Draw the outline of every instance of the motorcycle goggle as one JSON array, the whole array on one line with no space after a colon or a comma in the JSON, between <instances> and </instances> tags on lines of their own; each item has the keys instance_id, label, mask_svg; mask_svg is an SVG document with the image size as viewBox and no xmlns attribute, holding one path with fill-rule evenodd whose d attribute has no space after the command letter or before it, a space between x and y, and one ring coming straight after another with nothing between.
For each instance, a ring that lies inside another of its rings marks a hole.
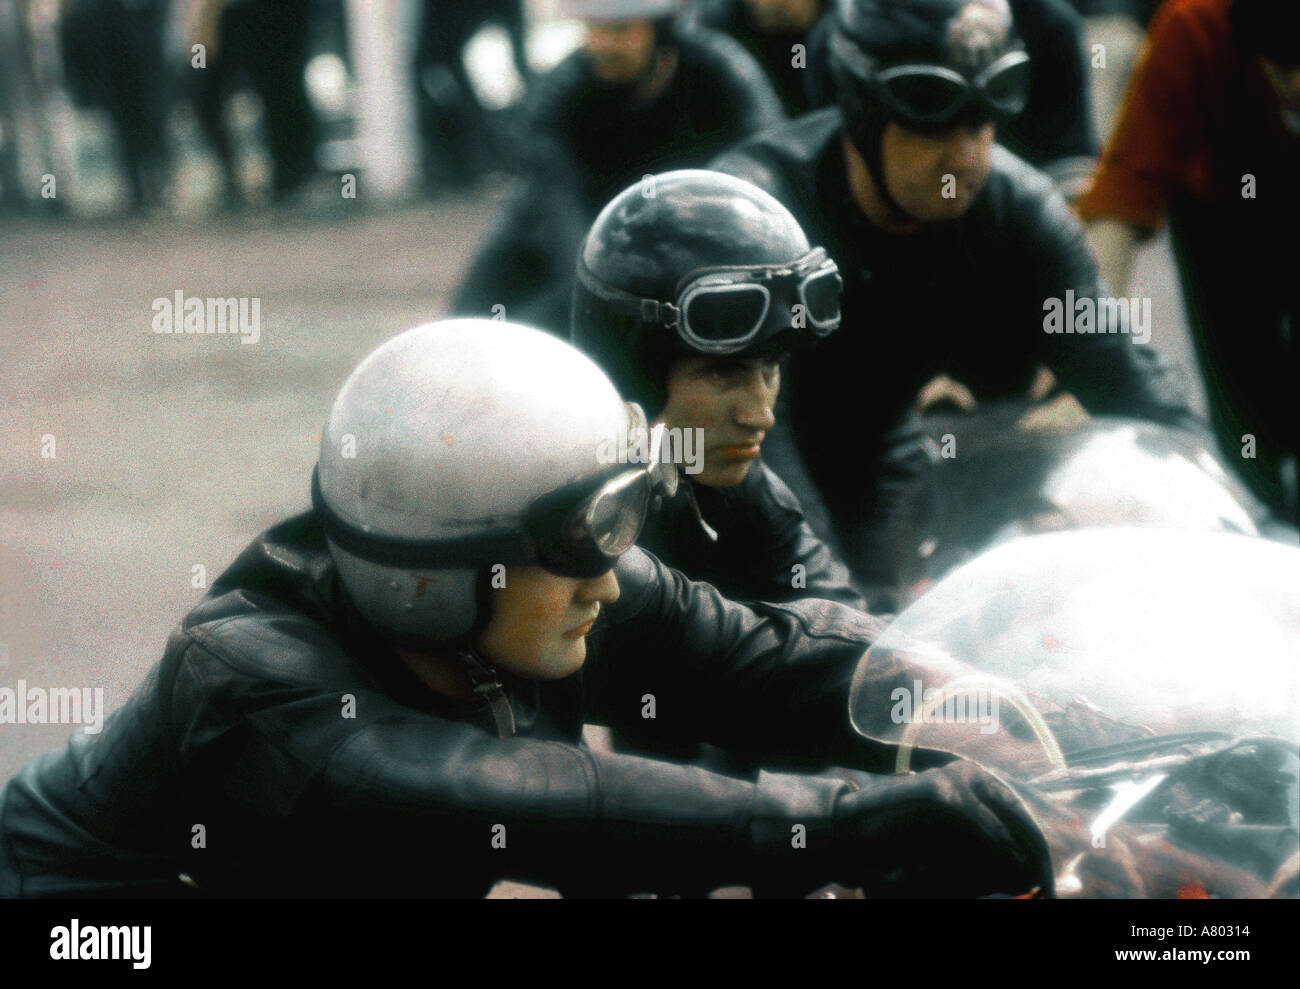
<instances>
[{"instance_id":1,"label":"motorcycle goggle","mask_svg":"<svg viewBox=\"0 0 1300 989\"><path fill-rule=\"evenodd\" d=\"M666 425L661 423L648 428L643 411L634 403L629 403L630 448L635 448L637 437L644 437L644 464L619 465L592 478L575 482L538 499L525 515L524 528L536 550L538 563L553 574L574 577L595 577L605 572L637 541L653 498L670 498L677 492L679 477L676 466L664 461Z\"/></svg>"},{"instance_id":2,"label":"motorcycle goggle","mask_svg":"<svg viewBox=\"0 0 1300 989\"><path fill-rule=\"evenodd\" d=\"M964 119L1004 121L1022 112L1028 103L1030 55L1023 51L1011 51L1001 56L975 76L968 77L949 67L932 63L911 63L878 70L867 56L840 35L832 41L837 55L859 79L868 84L877 98L897 121L916 130L943 130Z\"/></svg>"},{"instance_id":3,"label":"motorcycle goggle","mask_svg":"<svg viewBox=\"0 0 1300 989\"><path fill-rule=\"evenodd\" d=\"M501 564L539 566L555 575L587 579L606 573L638 538L653 498L673 496L680 480L675 465L663 462L665 424L648 427L643 411L633 403L628 403L628 428L632 437L644 436L645 463L617 464L592 476L574 481L536 499L525 511L519 525L492 528L469 535L437 539L407 538L370 533L340 517L326 502L321 491L318 467L312 474L312 499L317 519L326 535L344 550L371 563L416 571Z\"/></svg>"},{"instance_id":4,"label":"motorcycle goggle","mask_svg":"<svg viewBox=\"0 0 1300 989\"><path fill-rule=\"evenodd\" d=\"M577 273L585 286L610 304L615 312L639 317L642 321L675 329L684 342L695 351L713 356L730 355L746 350L768 327L773 332L802 326L815 338L825 337L840 326L842 281L837 265L822 248L816 248L790 264L779 265L725 266L697 269L678 281L673 302L643 298L601 283L581 263ZM775 326L770 316L779 311L789 312L790 318Z\"/></svg>"}]
</instances>

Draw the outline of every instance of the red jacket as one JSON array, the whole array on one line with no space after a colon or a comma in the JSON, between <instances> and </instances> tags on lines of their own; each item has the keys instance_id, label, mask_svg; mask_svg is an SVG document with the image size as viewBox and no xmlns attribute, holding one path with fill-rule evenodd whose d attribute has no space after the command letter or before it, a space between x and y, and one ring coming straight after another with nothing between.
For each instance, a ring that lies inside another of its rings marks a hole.
<instances>
[{"instance_id":1,"label":"red jacket","mask_svg":"<svg viewBox=\"0 0 1300 989\"><path fill-rule=\"evenodd\" d=\"M1229 15L1232 0L1167 0L1153 19L1145 48L1129 84L1116 128L1091 188L1075 206L1082 219L1115 218L1153 232L1161 226L1173 192L1182 192L1207 204L1242 195L1244 171L1253 162L1276 162L1293 153L1297 139L1284 125L1278 102L1256 58L1240 54L1234 41Z\"/></svg>"}]
</instances>

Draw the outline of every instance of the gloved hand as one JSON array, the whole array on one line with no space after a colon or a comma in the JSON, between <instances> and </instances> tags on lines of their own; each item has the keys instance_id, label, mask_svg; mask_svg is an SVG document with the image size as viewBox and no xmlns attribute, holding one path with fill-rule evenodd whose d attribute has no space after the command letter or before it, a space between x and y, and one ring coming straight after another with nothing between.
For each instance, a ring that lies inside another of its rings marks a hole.
<instances>
[{"instance_id":1,"label":"gloved hand","mask_svg":"<svg viewBox=\"0 0 1300 989\"><path fill-rule=\"evenodd\" d=\"M758 788L774 815L755 821L756 848L761 858L762 879L755 887L761 895L802 895L826 881L864 890L868 897L971 897L994 894L1021 895L1037 888L1043 896L1053 894L1051 858L1047 843L1025 804L1010 786L975 764L960 759L939 768L898 776L837 770L835 779L760 774ZM812 792L819 791L829 812L819 818ZM802 835L797 829L804 819L808 822Z\"/></svg>"},{"instance_id":2,"label":"gloved hand","mask_svg":"<svg viewBox=\"0 0 1300 989\"><path fill-rule=\"evenodd\" d=\"M1010 786L973 763L959 760L943 767L899 776L854 775L858 790L841 795L834 809L833 836L838 854L844 855L841 881L862 887L867 896L970 897L999 893L1015 895L1037 890L1052 895L1052 865L1047 843L1024 802Z\"/></svg>"}]
</instances>

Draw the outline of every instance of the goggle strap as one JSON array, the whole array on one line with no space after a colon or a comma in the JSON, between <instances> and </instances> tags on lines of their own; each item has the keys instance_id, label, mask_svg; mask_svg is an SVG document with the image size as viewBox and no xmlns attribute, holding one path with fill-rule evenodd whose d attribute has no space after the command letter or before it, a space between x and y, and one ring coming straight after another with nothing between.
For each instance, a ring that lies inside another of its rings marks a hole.
<instances>
[{"instance_id":1,"label":"goggle strap","mask_svg":"<svg viewBox=\"0 0 1300 989\"><path fill-rule=\"evenodd\" d=\"M708 539L713 542L717 542L719 538L717 531L711 527L704 518L701 510L695 497L694 490L690 485L686 485L687 498L689 502L695 517L702 529Z\"/></svg>"},{"instance_id":2,"label":"goggle strap","mask_svg":"<svg viewBox=\"0 0 1300 989\"><path fill-rule=\"evenodd\" d=\"M471 651L461 650L458 656L471 682L475 694L486 702L493 717L498 733L498 737L504 739L512 737L516 731L516 725L511 704L495 672L480 661Z\"/></svg>"},{"instance_id":3,"label":"goggle strap","mask_svg":"<svg viewBox=\"0 0 1300 989\"><path fill-rule=\"evenodd\" d=\"M640 315L643 322L675 328L681 324L681 310L672 304L644 298L640 300Z\"/></svg>"},{"instance_id":4,"label":"goggle strap","mask_svg":"<svg viewBox=\"0 0 1300 989\"><path fill-rule=\"evenodd\" d=\"M674 328L680 325L681 311L670 303L646 298L623 291L607 284L590 272L580 258L576 270L578 280L583 286L608 303L614 312L624 315L636 316L643 322Z\"/></svg>"},{"instance_id":5,"label":"goggle strap","mask_svg":"<svg viewBox=\"0 0 1300 989\"><path fill-rule=\"evenodd\" d=\"M704 278L717 275L734 275L738 277L733 284L757 284L777 277L802 275L808 277L816 273L821 267L838 271L837 266L827 253L824 247L819 246L811 249L795 261L784 264L728 265L699 268L688 272L680 278L676 286L676 293L679 299L684 296L694 283Z\"/></svg>"},{"instance_id":6,"label":"goggle strap","mask_svg":"<svg viewBox=\"0 0 1300 989\"><path fill-rule=\"evenodd\" d=\"M317 521L327 536L345 551L366 561L382 565L416 570L445 568L457 566L476 567L485 558L504 564L524 564L533 562L534 555L527 539L517 529L498 529L469 536L434 539L419 539L382 535L365 531L339 516L325 500L321 491L318 465L312 474L312 504Z\"/></svg>"}]
</instances>

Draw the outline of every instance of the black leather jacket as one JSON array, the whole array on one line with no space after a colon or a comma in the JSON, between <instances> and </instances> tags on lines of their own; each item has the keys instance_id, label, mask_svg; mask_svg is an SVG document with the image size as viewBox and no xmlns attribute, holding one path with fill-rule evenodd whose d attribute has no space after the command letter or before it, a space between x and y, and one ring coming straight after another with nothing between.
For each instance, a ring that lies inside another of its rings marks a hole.
<instances>
[{"instance_id":1,"label":"black leather jacket","mask_svg":"<svg viewBox=\"0 0 1300 989\"><path fill-rule=\"evenodd\" d=\"M823 598L866 611L866 601L851 583L849 569L807 523L800 504L787 485L760 460L755 462L742 483L731 488L716 488L695 484L685 477L677 495L649 518L637 543L668 565L682 571L692 579L708 582L732 600L784 602L801 598ZM701 517L719 534L716 541L711 540L697 519L692 497L698 505Z\"/></svg>"},{"instance_id":2,"label":"black leather jacket","mask_svg":"<svg viewBox=\"0 0 1300 989\"><path fill-rule=\"evenodd\" d=\"M754 781L585 748L579 741L582 722L639 723L650 693L665 736L688 736L771 758L807 756L810 765L869 765L869 753L847 724L847 693L855 662L879 628L875 619L826 601L742 607L664 567L639 549L625 554L616 570L622 597L605 611L588 640L589 659L581 673L553 683L502 678L519 726L516 737L500 740L484 710L459 706L427 690L351 610L314 518L304 514L267 530L240 556L170 639L161 663L98 735L77 734L66 748L34 759L0 793L0 896L176 894L184 872L206 893L241 895L481 895L506 875L579 892L694 891L755 880L768 847L788 846L792 820L808 826L809 842L829 829L834 801L852 785L832 779L764 772Z\"/></svg>"},{"instance_id":3,"label":"black leather jacket","mask_svg":"<svg viewBox=\"0 0 1300 989\"><path fill-rule=\"evenodd\" d=\"M822 245L838 263L845 282L842 327L816 348L791 358L787 388L788 411L769 434L764 455L803 503L810 500L797 467L800 457L831 515L850 565L861 579L859 544L870 541L859 532L889 514L877 490L886 469L888 435L904 420L919 388L941 371L968 385L978 398L1012 397L1026 391L1041 364L1091 412L1120 414L1194 427L1181 378L1152 347L1115 332L1056 334L1045 332L1046 300L1095 299L1104 294L1095 260L1080 226L1047 177L1001 147L994 147L991 174L970 208L956 221L932 224L910 236L891 236L874 227L859 211L845 180L839 109L831 108L809 114L750 139L713 162L712 167L751 181L770 192L796 215L812 243ZM1107 328L1100 315L1093 325Z\"/></svg>"}]
</instances>

